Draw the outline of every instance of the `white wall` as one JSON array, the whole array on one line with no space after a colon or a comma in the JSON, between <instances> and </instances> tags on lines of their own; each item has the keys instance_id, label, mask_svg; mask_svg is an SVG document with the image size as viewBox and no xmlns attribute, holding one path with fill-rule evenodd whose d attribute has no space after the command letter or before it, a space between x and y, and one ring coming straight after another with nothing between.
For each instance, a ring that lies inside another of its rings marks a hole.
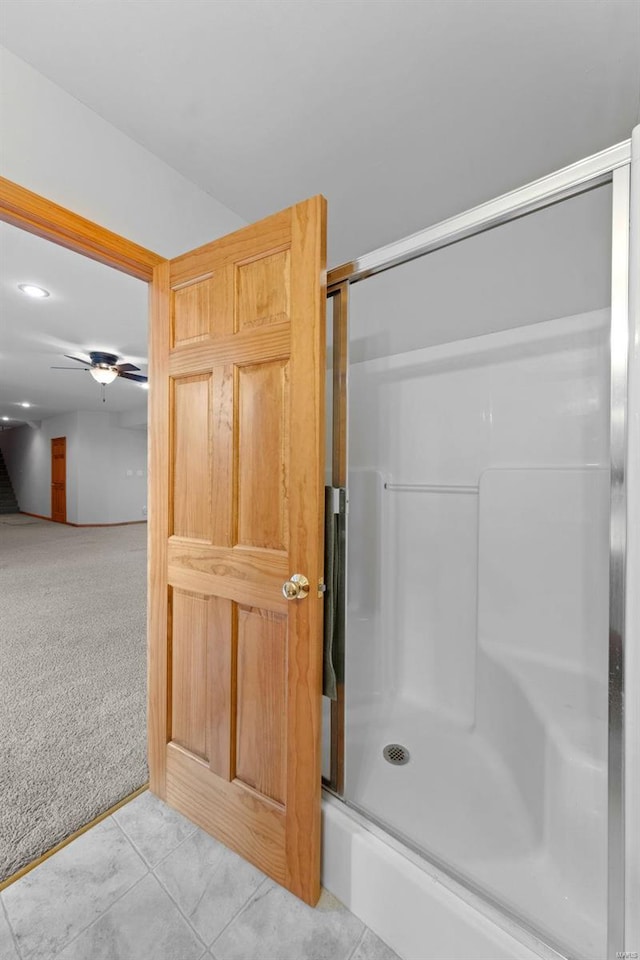
<instances>
[{"instance_id":1,"label":"white wall","mask_svg":"<svg viewBox=\"0 0 640 960\"><path fill-rule=\"evenodd\" d=\"M117 414L98 412L76 412L43 420L39 427L22 426L0 432L0 445L21 511L49 517L51 513L50 488L50 439L66 435L67 441L67 522L82 524L140 521L146 519L147 435L145 428L130 429L121 425Z\"/></svg>"},{"instance_id":2,"label":"white wall","mask_svg":"<svg viewBox=\"0 0 640 960\"><path fill-rule=\"evenodd\" d=\"M0 47L0 118L2 146L0 154L0 170L3 176L167 257L171 257L236 229L245 224L241 218L4 48Z\"/></svg>"},{"instance_id":3,"label":"white wall","mask_svg":"<svg viewBox=\"0 0 640 960\"><path fill-rule=\"evenodd\" d=\"M4 48L0 47L0 173L5 177L169 258L241 227L245 221ZM39 429L23 427L0 433L0 445L6 457L21 509L48 516L50 512L50 437L67 435L68 470L67 510L70 523L113 522L141 518L146 499L137 470L146 471L146 431L123 430L104 418L89 424L90 414L72 414L44 421ZM100 451L109 448L112 459L103 462ZM85 475L80 488L75 471ZM128 468L133 470L133 479L125 474Z\"/></svg>"},{"instance_id":4,"label":"white wall","mask_svg":"<svg viewBox=\"0 0 640 960\"><path fill-rule=\"evenodd\" d=\"M113 523L146 519L147 482L147 433L145 429L127 429L119 426L117 415L99 412L79 412L78 417L78 523Z\"/></svg>"}]
</instances>

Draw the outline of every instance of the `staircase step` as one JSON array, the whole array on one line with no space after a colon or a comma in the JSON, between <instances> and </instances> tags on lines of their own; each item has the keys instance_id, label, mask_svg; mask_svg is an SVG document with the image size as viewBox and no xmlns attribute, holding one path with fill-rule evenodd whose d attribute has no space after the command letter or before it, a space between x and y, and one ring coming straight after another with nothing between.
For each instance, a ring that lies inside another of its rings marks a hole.
<instances>
[{"instance_id":1,"label":"staircase step","mask_svg":"<svg viewBox=\"0 0 640 960\"><path fill-rule=\"evenodd\" d=\"M19 507L7 468L1 450L0 452L0 514L19 513Z\"/></svg>"}]
</instances>

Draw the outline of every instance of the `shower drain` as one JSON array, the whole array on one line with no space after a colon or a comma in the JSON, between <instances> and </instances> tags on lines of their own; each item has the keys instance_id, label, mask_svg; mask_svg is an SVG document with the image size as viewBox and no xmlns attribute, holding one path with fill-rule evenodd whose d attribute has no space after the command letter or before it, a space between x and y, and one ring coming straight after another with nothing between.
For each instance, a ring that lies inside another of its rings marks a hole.
<instances>
[{"instance_id":1,"label":"shower drain","mask_svg":"<svg viewBox=\"0 0 640 960\"><path fill-rule=\"evenodd\" d=\"M403 765L409 762L410 754L406 747L396 743L392 743L385 746L383 750L383 757L390 763L396 765Z\"/></svg>"}]
</instances>

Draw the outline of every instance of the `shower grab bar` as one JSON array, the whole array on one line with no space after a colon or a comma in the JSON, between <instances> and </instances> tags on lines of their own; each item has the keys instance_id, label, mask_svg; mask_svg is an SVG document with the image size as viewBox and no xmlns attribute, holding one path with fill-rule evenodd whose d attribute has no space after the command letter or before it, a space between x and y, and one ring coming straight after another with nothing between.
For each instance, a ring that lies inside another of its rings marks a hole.
<instances>
[{"instance_id":1,"label":"shower grab bar","mask_svg":"<svg viewBox=\"0 0 640 960\"><path fill-rule=\"evenodd\" d=\"M399 483L390 483L384 482L384 490L403 492L419 492L432 493L455 494L464 494L477 495L479 490L478 486L466 485L421 484Z\"/></svg>"}]
</instances>

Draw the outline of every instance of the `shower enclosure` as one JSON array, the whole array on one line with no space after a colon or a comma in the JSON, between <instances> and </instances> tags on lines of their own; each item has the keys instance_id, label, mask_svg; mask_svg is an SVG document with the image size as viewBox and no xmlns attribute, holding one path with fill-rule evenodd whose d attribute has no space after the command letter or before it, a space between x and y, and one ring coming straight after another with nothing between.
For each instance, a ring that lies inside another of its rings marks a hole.
<instances>
[{"instance_id":1,"label":"shower enclosure","mask_svg":"<svg viewBox=\"0 0 640 960\"><path fill-rule=\"evenodd\" d=\"M345 489L347 587L344 654L337 664L338 684L325 751L325 780L344 801L565 956L598 960L624 949L624 840L622 699L624 632L625 436L629 190L629 143L332 272L331 326L333 330L333 474L326 482Z\"/></svg>"}]
</instances>

